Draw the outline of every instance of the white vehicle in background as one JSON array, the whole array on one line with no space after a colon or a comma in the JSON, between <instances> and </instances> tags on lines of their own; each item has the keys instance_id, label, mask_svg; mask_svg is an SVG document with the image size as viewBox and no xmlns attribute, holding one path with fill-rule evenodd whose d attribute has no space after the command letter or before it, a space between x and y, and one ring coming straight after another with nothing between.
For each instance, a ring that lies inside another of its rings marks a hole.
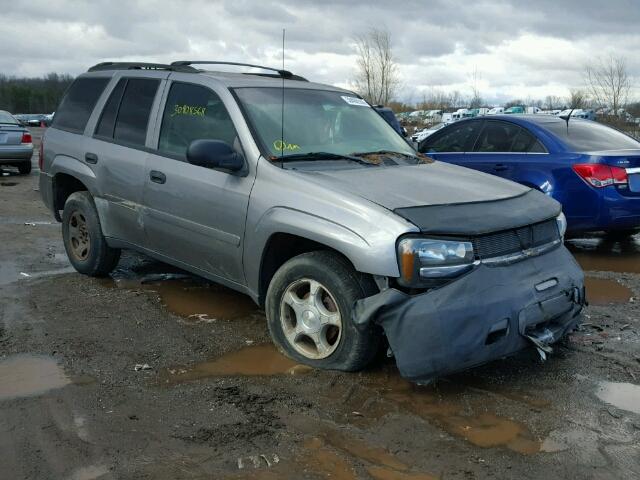
<instances>
[{"instance_id":1,"label":"white vehicle in background","mask_svg":"<svg viewBox=\"0 0 640 480\"><path fill-rule=\"evenodd\" d=\"M428 110L424 116L424 121L422 121L426 124L436 124L442 121L442 110Z\"/></svg>"},{"instance_id":2,"label":"white vehicle in background","mask_svg":"<svg viewBox=\"0 0 640 480\"><path fill-rule=\"evenodd\" d=\"M485 114L490 115L503 114L504 112L504 107L494 107L490 109L489 109L487 113Z\"/></svg>"},{"instance_id":3,"label":"white vehicle in background","mask_svg":"<svg viewBox=\"0 0 640 480\"><path fill-rule=\"evenodd\" d=\"M460 119L467 118L473 116L472 112L468 109L464 108L460 108L456 112L452 114L452 117L453 121L462 120Z\"/></svg>"},{"instance_id":4,"label":"white vehicle in background","mask_svg":"<svg viewBox=\"0 0 640 480\"><path fill-rule=\"evenodd\" d=\"M415 142L419 143L431 135L445 126L449 124L449 122L443 122L437 124L433 126L422 130L415 133L411 136L411 140Z\"/></svg>"},{"instance_id":5,"label":"white vehicle in background","mask_svg":"<svg viewBox=\"0 0 640 480\"><path fill-rule=\"evenodd\" d=\"M542 111L540 108L536 107L527 107L526 109L526 113L529 114L538 114L542 112Z\"/></svg>"},{"instance_id":6,"label":"white vehicle in background","mask_svg":"<svg viewBox=\"0 0 640 480\"><path fill-rule=\"evenodd\" d=\"M559 117L567 117L570 115L574 118L578 118L590 120L596 120L596 112L592 109L565 109L559 113Z\"/></svg>"},{"instance_id":7,"label":"white vehicle in background","mask_svg":"<svg viewBox=\"0 0 640 480\"><path fill-rule=\"evenodd\" d=\"M451 123L454 121L452 113L443 113L441 119L442 123L449 124L447 123Z\"/></svg>"}]
</instances>

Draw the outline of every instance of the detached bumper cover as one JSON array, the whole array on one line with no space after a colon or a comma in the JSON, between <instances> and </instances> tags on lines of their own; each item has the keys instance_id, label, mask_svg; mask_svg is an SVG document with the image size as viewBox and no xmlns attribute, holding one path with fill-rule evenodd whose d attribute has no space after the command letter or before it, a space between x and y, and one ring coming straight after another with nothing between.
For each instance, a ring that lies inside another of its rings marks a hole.
<instances>
[{"instance_id":1,"label":"detached bumper cover","mask_svg":"<svg viewBox=\"0 0 640 480\"><path fill-rule=\"evenodd\" d=\"M358 325L373 321L384 328L402 376L417 381L425 381L513 354L533 344L530 338L541 339L546 345L554 343L577 325L584 302L584 277L582 271L565 247L561 246L551 252L510 265L490 266L482 264L473 271L445 286L420 295L411 296L392 288L357 302L353 319Z\"/></svg>"}]
</instances>

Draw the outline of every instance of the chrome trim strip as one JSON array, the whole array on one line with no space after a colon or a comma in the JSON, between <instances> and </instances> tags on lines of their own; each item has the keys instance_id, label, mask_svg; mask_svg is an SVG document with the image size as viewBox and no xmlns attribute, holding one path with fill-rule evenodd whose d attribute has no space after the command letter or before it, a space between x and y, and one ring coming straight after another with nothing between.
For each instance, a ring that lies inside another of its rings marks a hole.
<instances>
[{"instance_id":1,"label":"chrome trim strip","mask_svg":"<svg viewBox=\"0 0 640 480\"><path fill-rule=\"evenodd\" d=\"M562 243L560 238L549 243L511 254L483 259L482 258L481 263L491 266L496 265L514 263L531 257L538 256L554 248Z\"/></svg>"},{"instance_id":2,"label":"chrome trim strip","mask_svg":"<svg viewBox=\"0 0 640 480\"><path fill-rule=\"evenodd\" d=\"M635 167L633 168L626 168L626 173L629 174L636 174L640 173L640 167Z\"/></svg>"}]
</instances>

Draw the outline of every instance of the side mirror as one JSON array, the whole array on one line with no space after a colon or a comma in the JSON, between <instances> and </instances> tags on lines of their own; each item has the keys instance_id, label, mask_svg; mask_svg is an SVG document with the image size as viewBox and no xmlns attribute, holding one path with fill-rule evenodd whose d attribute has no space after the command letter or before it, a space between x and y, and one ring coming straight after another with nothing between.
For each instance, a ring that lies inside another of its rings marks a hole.
<instances>
[{"instance_id":1,"label":"side mirror","mask_svg":"<svg viewBox=\"0 0 640 480\"><path fill-rule=\"evenodd\" d=\"M189 163L207 168L216 168L232 172L236 172L242 170L244 166L244 159L242 155L234 150L230 145L223 141L203 139L199 139L191 142L187 150L186 157Z\"/></svg>"}]
</instances>

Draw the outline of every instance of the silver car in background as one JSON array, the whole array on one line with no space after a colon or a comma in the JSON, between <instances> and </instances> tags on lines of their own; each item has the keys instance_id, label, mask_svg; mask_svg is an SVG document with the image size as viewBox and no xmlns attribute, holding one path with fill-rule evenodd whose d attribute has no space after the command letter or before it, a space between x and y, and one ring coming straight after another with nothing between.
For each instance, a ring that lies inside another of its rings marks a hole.
<instances>
[{"instance_id":1,"label":"silver car in background","mask_svg":"<svg viewBox=\"0 0 640 480\"><path fill-rule=\"evenodd\" d=\"M31 172L31 160L33 153L33 148L32 137L29 131L24 127L8 112L0 110L0 166L10 166L17 167L21 174L27 174Z\"/></svg>"}]
</instances>

